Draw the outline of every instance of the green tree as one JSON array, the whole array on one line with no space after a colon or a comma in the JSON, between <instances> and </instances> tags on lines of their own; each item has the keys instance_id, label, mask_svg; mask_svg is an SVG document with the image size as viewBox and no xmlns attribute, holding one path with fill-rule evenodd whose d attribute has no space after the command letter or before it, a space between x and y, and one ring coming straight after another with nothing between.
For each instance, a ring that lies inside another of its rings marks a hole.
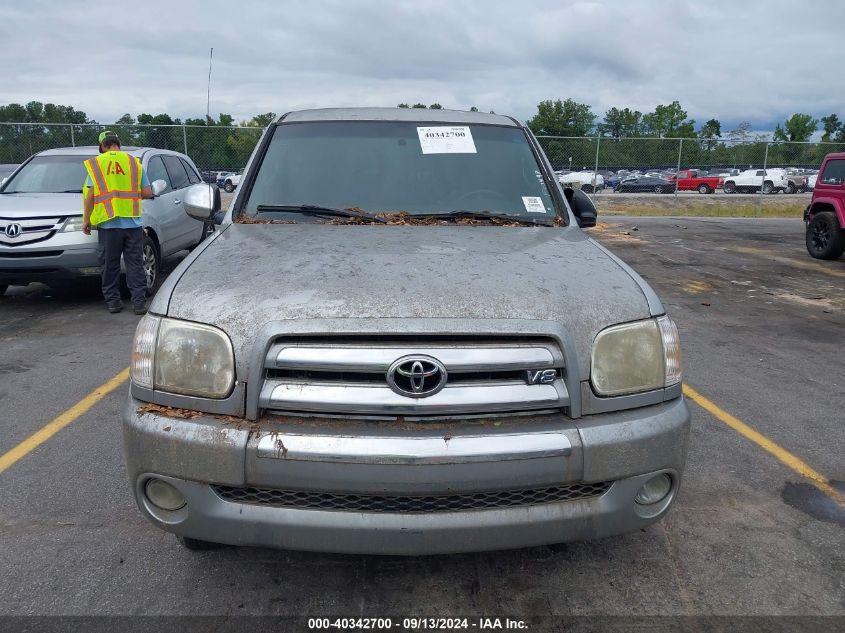
<instances>
[{"instance_id":1,"label":"green tree","mask_svg":"<svg viewBox=\"0 0 845 633\"><path fill-rule=\"evenodd\" d=\"M429 106L429 109L443 109L442 105L438 104L440 103L435 102Z\"/></svg>"},{"instance_id":2,"label":"green tree","mask_svg":"<svg viewBox=\"0 0 845 633\"><path fill-rule=\"evenodd\" d=\"M477 112L479 111L477 107L476 106L472 106L470 109L471 112Z\"/></svg>"},{"instance_id":3,"label":"green tree","mask_svg":"<svg viewBox=\"0 0 845 633\"><path fill-rule=\"evenodd\" d=\"M677 100L668 105L659 104L654 111L643 116L643 123L650 134L662 138L666 137L675 138L695 138L694 126L696 121L687 119L687 113Z\"/></svg>"},{"instance_id":4,"label":"green tree","mask_svg":"<svg viewBox=\"0 0 845 633\"><path fill-rule=\"evenodd\" d=\"M547 100L538 103L538 112L527 124L536 135L561 136L574 136L579 137L589 135L593 130L596 117L589 105L576 102L569 97L564 101L559 99L555 101Z\"/></svg>"},{"instance_id":5,"label":"green tree","mask_svg":"<svg viewBox=\"0 0 845 633\"><path fill-rule=\"evenodd\" d=\"M397 108L402 108L407 109L411 107L406 103L399 103L397 106Z\"/></svg>"},{"instance_id":6,"label":"green tree","mask_svg":"<svg viewBox=\"0 0 845 633\"><path fill-rule=\"evenodd\" d=\"M427 105L421 103L417 103L412 106L410 106L414 109L427 109Z\"/></svg>"},{"instance_id":7,"label":"green tree","mask_svg":"<svg viewBox=\"0 0 845 633\"><path fill-rule=\"evenodd\" d=\"M824 133L821 138L821 142L831 142L836 138L843 129L843 125L835 113L823 118L822 116L821 121Z\"/></svg>"},{"instance_id":8,"label":"green tree","mask_svg":"<svg viewBox=\"0 0 845 633\"><path fill-rule=\"evenodd\" d=\"M613 107L605 113L604 121L598 126L602 135L617 139L628 137L635 137L640 136L642 129L642 113L635 110L633 111L628 108L621 109Z\"/></svg>"},{"instance_id":9,"label":"green tree","mask_svg":"<svg viewBox=\"0 0 845 633\"><path fill-rule=\"evenodd\" d=\"M780 124L775 129L773 137L774 141L795 142L805 142L809 140L813 133L817 130L819 121L808 114L795 113L783 123L783 128Z\"/></svg>"},{"instance_id":10,"label":"green tree","mask_svg":"<svg viewBox=\"0 0 845 633\"><path fill-rule=\"evenodd\" d=\"M698 137L703 141L702 145L706 150L709 156L718 143L716 139L721 138L721 123L716 119L710 119L702 126L698 132Z\"/></svg>"}]
</instances>

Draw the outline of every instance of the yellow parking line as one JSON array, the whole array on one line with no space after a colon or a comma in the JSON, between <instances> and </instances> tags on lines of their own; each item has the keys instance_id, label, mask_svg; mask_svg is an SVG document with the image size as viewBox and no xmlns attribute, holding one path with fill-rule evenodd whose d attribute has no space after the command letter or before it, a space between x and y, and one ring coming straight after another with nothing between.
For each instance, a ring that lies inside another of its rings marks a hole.
<instances>
[{"instance_id":1,"label":"yellow parking line","mask_svg":"<svg viewBox=\"0 0 845 633\"><path fill-rule=\"evenodd\" d=\"M727 425L768 452L797 473L811 481L811 483L841 506L845 507L845 496L830 485L829 479L811 467L798 457L758 432L748 425L722 409L691 387L685 384L683 388L684 395Z\"/></svg>"},{"instance_id":2,"label":"yellow parking line","mask_svg":"<svg viewBox=\"0 0 845 633\"><path fill-rule=\"evenodd\" d=\"M0 474L5 471L21 459L85 413L98 402L126 381L129 374L129 368L126 368L107 382L90 393L74 405L0 457Z\"/></svg>"}]
</instances>

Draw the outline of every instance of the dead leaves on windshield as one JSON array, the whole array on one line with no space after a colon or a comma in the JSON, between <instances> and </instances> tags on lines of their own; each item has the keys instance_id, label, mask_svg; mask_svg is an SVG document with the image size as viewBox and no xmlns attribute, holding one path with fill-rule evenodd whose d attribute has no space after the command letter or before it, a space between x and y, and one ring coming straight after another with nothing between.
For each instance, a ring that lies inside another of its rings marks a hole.
<instances>
[{"instance_id":1,"label":"dead leaves on windshield","mask_svg":"<svg viewBox=\"0 0 845 633\"><path fill-rule=\"evenodd\" d=\"M450 224L459 225L519 227L527 225L524 221L495 218L461 217L446 219L429 216L425 217L413 215L405 211L385 212L374 214L375 219L360 216L344 217L337 217L317 220L317 223L335 225L379 225L402 226L438 226ZM241 215L234 222L241 224L296 224L294 220L287 220L264 218L256 218L255 216ZM559 227L565 226L563 219L555 216L552 226ZM367 213L358 207L352 207L345 210L355 213Z\"/></svg>"},{"instance_id":2,"label":"dead leaves on windshield","mask_svg":"<svg viewBox=\"0 0 845 633\"><path fill-rule=\"evenodd\" d=\"M242 214L235 219L235 223L244 224L295 224L295 220L288 220L264 218L259 218L252 216Z\"/></svg>"}]
</instances>

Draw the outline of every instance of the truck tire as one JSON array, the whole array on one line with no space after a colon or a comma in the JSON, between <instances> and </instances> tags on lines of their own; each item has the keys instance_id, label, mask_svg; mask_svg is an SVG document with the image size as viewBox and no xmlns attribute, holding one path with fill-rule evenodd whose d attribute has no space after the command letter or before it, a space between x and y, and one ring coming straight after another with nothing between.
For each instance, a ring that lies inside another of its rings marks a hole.
<instances>
[{"instance_id":1,"label":"truck tire","mask_svg":"<svg viewBox=\"0 0 845 633\"><path fill-rule=\"evenodd\" d=\"M705 183L703 183L698 186L698 190L699 194L708 194L713 193L713 189L712 189Z\"/></svg>"},{"instance_id":2,"label":"truck tire","mask_svg":"<svg viewBox=\"0 0 845 633\"><path fill-rule=\"evenodd\" d=\"M727 194L732 194L736 192L736 186L734 182L732 181L726 181L723 186L723 192Z\"/></svg>"},{"instance_id":3,"label":"truck tire","mask_svg":"<svg viewBox=\"0 0 845 633\"><path fill-rule=\"evenodd\" d=\"M765 181L762 186L762 194L771 194L776 192L776 189L771 181Z\"/></svg>"},{"instance_id":4,"label":"truck tire","mask_svg":"<svg viewBox=\"0 0 845 633\"><path fill-rule=\"evenodd\" d=\"M805 241L808 252L813 258L830 260L839 258L845 251L845 231L840 225L834 212L824 211L815 214L807 227Z\"/></svg>"},{"instance_id":5,"label":"truck tire","mask_svg":"<svg viewBox=\"0 0 845 633\"><path fill-rule=\"evenodd\" d=\"M224 189L227 193L231 193L233 192L235 187L231 181L227 180L224 185Z\"/></svg>"},{"instance_id":6,"label":"truck tire","mask_svg":"<svg viewBox=\"0 0 845 633\"><path fill-rule=\"evenodd\" d=\"M784 193L789 194L794 194L798 191L794 184L790 181L789 181L786 186L784 190Z\"/></svg>"}]
</instances>

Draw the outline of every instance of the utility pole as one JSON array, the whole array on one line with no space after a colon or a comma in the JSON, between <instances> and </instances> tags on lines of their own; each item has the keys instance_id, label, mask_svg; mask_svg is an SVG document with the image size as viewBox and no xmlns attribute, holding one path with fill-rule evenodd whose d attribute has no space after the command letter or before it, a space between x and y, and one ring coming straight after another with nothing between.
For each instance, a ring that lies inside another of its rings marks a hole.
<instances>
[{"instance_id":1,"label":"utility pole","mask_svg":"<svg viewBox=\"0 0 845 633\"><path fill-rule=\"evenodd\" d=\"M208 75L207 96L206 124L210 121L210 84L212 68L213 54L213 46L210 50L209 69Z\"/></svg>"}]
</instances>

